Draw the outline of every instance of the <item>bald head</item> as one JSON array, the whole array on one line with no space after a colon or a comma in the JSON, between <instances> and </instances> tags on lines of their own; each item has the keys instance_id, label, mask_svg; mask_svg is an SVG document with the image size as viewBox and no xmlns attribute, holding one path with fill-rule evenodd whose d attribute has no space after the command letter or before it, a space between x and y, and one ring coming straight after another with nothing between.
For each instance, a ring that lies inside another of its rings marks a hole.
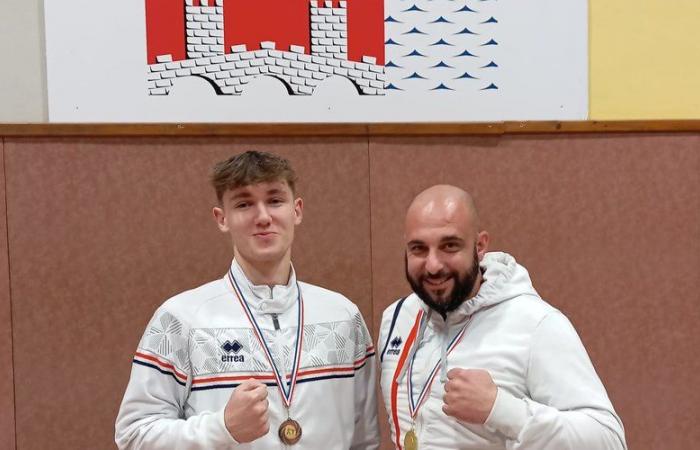
<instances>
[{"instance_id":1,"label":"bald head","mask_svg":"<svg viewBox=\"0 0 700 450\"><path fill-rule=\"evenodd\" d=\"M430 308L439 312L444 317L478 292L481 281L481 273L478 266L487 249L489 239L488 232L480 230L478 215L472 197L462 189L448 185L436 185L425 190L416 196L407 211L405 226L406 256L406 273L407 279L413 290Z\"/></svg>"},{"instance_id":2,"label":"bald head","mask_svg":"<svg viewBox=\"0 0 700 450\"><path fill-rule=\"evenodd\" d=\"M417 195L408 208L406 218L406 230L417 223L437 225L449 223L460 227L468 234L475 234L480 231L479 218L472 196L462 189L451 185L436 185L426 189Z\"/></svg>"}]
</instances>

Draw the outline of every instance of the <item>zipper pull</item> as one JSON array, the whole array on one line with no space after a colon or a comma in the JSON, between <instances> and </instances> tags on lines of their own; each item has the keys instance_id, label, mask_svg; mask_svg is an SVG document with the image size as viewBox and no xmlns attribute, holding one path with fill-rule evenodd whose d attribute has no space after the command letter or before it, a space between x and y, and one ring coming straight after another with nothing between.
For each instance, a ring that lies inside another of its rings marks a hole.
<instances>
[{"instance_id":1,"label":"zipper pull","mask_svg":"<svg viewBox=\"0 0 700 450\"><path fill-rule=\"evenodd\" d=\"M280 327L278 319L278 315L276 313L272 313L274 314L271 314L275 330L279 331L280 329Z\"/></svg>"}]
</instances>

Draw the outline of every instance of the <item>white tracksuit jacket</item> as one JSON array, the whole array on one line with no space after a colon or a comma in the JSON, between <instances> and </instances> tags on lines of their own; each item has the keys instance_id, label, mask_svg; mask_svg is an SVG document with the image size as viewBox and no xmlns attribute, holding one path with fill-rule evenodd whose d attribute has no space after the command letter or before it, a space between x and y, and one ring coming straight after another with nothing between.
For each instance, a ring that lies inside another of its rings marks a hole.
<instances>
[{"instance_id":1,"label":"white tracksuit jacket","mask_svg":"<svg viewBox=\"0 0 700 450\"><path fill-rule=\"evenodd\" d=\"M304 336L297 384L289 415L302 426L302 439L291 447L285 446L278 437L278 427L287 417L280 393L271 375L272 369L227 276L169 299L156 311L141 340L133 361L131 377L117 418L115 440L120 449L206 450L223 449L240 450L305 449L377 449L379 440L376 418L374 347L365 323L357 307L342 295L316 286L297 282L293 270L288 286L252 286L234 260L230 271L248 303L267 343L276 365L289 375L293 364L298 319L297 294L300 285L304 306ZM234 388L250 377L260 377L268 386L270 432L263 437L247 444L238 444L226 430L223 417L224 408ZM279 329L274 326L273 313L277 318Z\"/></svg>"},{"instance_id":2,"label":"white tracksuit jacket","mask_svg":"<svg viewBox=\"0 0 700 450\"><path fill-rule=\"evenodd\" d=\"M397 448L402 448L405 434L412 426L407 397L407 374L398 379L395 399L392 399L392 383L399 362L420 308L430 315L422 336L417 333L418 347L415 356L412 379L414 398L418 397L428 375L440 358L443 350L469 319L463 339L448 356L445 371L456 367L488 370L498 388L495 404L484 426L467 424L443 414L444 372L440 370L433 383L427 400L417 414L415 429L421 450L468 449L547 450L626 450L623 426L610 401L574 328L564 315L541 299L532 286L527 270L506 253L487 253L481 263L484 281L477 295L464 303L444 320L438 313L434 313L414 294L389 306L384 312L379 339L381 368L381 386L392 432L392 441Z\"/></svg>"}]
</instances>

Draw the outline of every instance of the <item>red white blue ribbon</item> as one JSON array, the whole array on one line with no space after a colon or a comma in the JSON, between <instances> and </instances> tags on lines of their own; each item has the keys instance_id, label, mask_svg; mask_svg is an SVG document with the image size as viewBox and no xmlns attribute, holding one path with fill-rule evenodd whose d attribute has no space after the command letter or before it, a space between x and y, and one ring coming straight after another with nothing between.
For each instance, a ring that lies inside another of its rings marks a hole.
<instances>
[{"instance_id":1,"label":"red white blue ribbon","mask_svg":"<svg viewBox=\"0 0 700 450\"><path fill-rule=\"evenodd\" d=\"M416 348L408 363L407 384L409 404L409 410L411 417L414 422L420 408L426 400L431 387L438 370L443 362L442 356L434 366L418 396L417 400L414 399L412 378L413 366L417 352L417 347L420 344L419 339L416 339L414 344ZM470 318L450 343L445 354L445 364L448 354L461 342L471 318ZM423 321L428 320L426 315L421 315L422 309L417 317L419 330L423 325Z\"/></svg>"},{"instance_id":2,"label":"red white blue ribbon","mask_svg":"<svg viewBox=\"0 0 700 450\"><path fill-rule=\"evenodd\" d=\"M392 379L391 388L391 411L395 434L395 442L397 450L403 450L402 444L400 424L398 414L398 390L400 382L409 353L413 347L413 343L418 339L419 329L424 312L421 308L419 311L415 321L408 335L403 349L400 354L398 363Z\"/></svg>"},{"instance_id":3,"label":"red white blue ribbon","mask_svg":"<svg viewBox=\"0 0 700 450\"><path fill-rule=\"evenodd\" d=\"M258 340L273 371L273 375L287 410L292 403L300 365L303 339L304 311L303 300L300 287L297 282L297 289L298 293L297 300L298 312L296 340L294 357L291 375L288 375L289 380L285 383L275 363L271 353L260 328L231 270L229 270L228 276L234 291L253 328L255 336Z\"/></svg>"}]
</instances>

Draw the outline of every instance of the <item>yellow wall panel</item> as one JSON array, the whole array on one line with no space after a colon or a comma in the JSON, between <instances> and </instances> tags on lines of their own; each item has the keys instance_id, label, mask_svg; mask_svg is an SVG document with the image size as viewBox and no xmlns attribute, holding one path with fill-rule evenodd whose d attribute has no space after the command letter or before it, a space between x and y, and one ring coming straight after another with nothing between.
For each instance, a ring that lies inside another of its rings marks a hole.
<instances>
[{"instance_id":1,"label":"yellow wall panel","mask_svg":"<svg viewBox=\"0 0 700 450\"><path fill-rule=\"evenodd\" d=\"M590 120L648 119L700 119L700 0L590 0Z\"/></svg>"}]
</instances>

